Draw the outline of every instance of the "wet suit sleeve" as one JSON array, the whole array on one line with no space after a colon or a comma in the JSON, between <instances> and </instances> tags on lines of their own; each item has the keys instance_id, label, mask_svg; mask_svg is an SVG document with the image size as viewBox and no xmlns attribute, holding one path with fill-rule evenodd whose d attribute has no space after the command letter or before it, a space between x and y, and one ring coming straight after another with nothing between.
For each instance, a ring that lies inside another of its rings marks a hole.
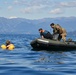
<instances>
[{"instance_id":1,"label":"wet suit sleeve","mask_svg":"<svg viewBox=\"0 0 76 75\"><path fill-rule=\"evenodd\" d=\"M41 38L44 38L43 33L40 33Z\"/></svg>"},{"instance_id":2,"label":"wet suit sleeve","mask_svg":"<svg viewBox=\"0 0 76 75\"><path fill-rule=\"evenodd\" d=\"M40 33L40 36L42 36L42 33Z\"/></svg>"}]
</instances>

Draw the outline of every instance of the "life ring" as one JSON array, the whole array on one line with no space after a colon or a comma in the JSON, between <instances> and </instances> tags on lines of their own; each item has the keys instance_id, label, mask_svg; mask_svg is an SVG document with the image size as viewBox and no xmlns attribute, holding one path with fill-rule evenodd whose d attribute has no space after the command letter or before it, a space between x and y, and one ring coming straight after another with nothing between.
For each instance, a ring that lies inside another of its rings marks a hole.
<instances>
[{"instance_id":1,"label":"life ring","mask_svg":"<svg viewBox=\"0 0 76 75\"><path fill-rule=\"evenodd\" d=\"M6 49L6 45L2 44L1 47L3 50Z\"/></svg>"},{"instance_id":2,"label":"life ring","mask_svg":"<svg viewBox=\"0 0 76 75\"><path fill-rule=\"evenodd\" d=\"M10 44L8 48L8 50L12 50L16 47L12 44Z\"/></svg>"},{"instance_id":3,"label":"life ring","mask_svg":"<svg viewBox=\"0 0 76 75\"><path fill-rule=\"evenodd\" d=\"M8 50L12 50L16 47L12 44L10 44L7 49L6 45L2 44L1 47L3 50L8 49Z\"/></svg>"}]
</instances>

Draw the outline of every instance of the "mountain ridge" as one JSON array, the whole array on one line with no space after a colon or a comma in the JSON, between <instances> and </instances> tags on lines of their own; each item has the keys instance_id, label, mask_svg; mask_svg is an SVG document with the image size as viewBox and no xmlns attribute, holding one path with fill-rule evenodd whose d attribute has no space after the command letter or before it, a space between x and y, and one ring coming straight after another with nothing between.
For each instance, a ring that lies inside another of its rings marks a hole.
<instances>
[{"instance_id":1,"label":"mountain ridge","mask_svg":"<svg viewBox=\"0 0 76 75\"><path fill-rule=\"evenodd\" d=\"M52 28L51 30L50 25L52 23L59 24L64 28L68 31L66 32L75 31L76 31L75 24L76 26L76 17L62 17L50 18L36 19L32 20L23 18L13 18L11 19L3 17L0 17L0 34L38 34L38 29L41 28L45 29L51 32L52 32Z\"/></svg>"}]
</instances>

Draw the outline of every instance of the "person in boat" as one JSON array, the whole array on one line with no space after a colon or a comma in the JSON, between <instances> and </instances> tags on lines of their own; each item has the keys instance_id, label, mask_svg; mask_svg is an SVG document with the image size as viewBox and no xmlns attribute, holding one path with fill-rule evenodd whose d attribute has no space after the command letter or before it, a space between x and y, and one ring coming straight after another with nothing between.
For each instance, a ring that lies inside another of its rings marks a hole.
<instances>
[{"instance_id":1,"label":"person in boat","mask_svg":"<svg viewBox=\"0 0 76 75\"><path fill-rule=\"evenodd\" d=\"M39 31L41 38L52 39L53 39L53 38L52 34L48 31L41 28L40 27Z\"/></svg>"},{"instance_id":2,"label":"person in boat","mask_svg":"<svg viewBox=\"0 0 76 75\"><path fill-rule=\"evenodd\" d=\"M12 44L9 39L8 41L7 39L6 44L6 49L8 49Z\"/></svg>"},{"instance_id":3,"label":"person in boat","mask_svg":"<svg viewBox=\"0 0 76 75\"><path fill-rule=\"evenodd\" d=\"M67 33L65 29L63 28L58 24L51 23L50 25L52 29L53 27L53 35L56 39L60 41L62 39L64 41L66 41L66 37Z\"/></svg>"}]
</instances>

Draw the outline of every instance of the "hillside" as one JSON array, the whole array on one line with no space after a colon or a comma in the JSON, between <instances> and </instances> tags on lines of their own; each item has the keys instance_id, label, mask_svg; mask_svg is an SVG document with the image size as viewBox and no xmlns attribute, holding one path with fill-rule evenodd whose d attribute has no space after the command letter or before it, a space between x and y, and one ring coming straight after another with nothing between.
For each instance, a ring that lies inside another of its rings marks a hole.
<instances>
[{"instance_id":1,"label":"hillside","mask_svg":"<svg viewBox=\"0 0 76 75\"><path fill-rule=\"evenodd\" d=\"M51 18L47 18L35 20L31 20L23 18L17 18L9 19L2 17L0 17L0 34L38 34L38 29L41 28L48 30L51 32L52 32L52 29L50 27L50 23L54 22L53 23L59 24L67 30L67 32L68 32L76 30L76 17L65 17Z\"/></svg>"}]
</instances>

